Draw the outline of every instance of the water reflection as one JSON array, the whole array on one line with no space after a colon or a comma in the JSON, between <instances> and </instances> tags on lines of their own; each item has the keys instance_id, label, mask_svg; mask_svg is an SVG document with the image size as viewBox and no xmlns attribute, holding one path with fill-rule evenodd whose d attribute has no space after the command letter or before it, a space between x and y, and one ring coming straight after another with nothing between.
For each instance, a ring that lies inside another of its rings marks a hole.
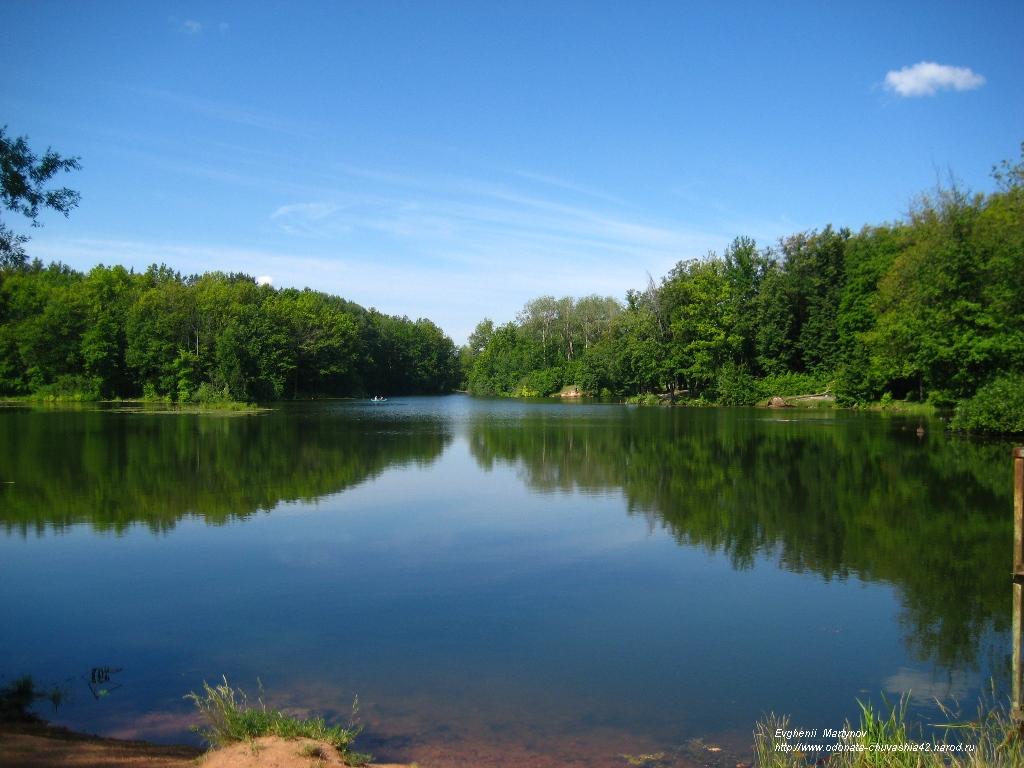
<instances>
[{"instance_id":1,"label":"water reflection","mask_svg":"<svg viewBox=\"0 0 1024 768\"><path fill-rule=\"evenodd\" d=\"M377 423L346 416L344 410L298 408L259 416L230 417L90 411L70 412L6 409L0 416L0 524L10 533L58 529L84 522L96 530L120 532L139 522L154 531L169 531L184 516L197 516L213 526L273 509L282 502L310 502L359 484L391 467L413 463L428 464L440 456L452 438L445 424L435 419L411 418L400 429L382 430Z\"/></svg>"},{"instance_id":2,"label":"water reflection","mask_svg":"<svg viewBox=\"0 0 1024 768\"><path fill-rule=\"evenodd\" d=\"M456 441L464 442L481 473L466 471L454 478L438 508L475 496L502 510L503 498L490 498L488 469L513 468L524 485L536 494L620 494L626 511L669 533L680 545L725 554L735 570L751 569L767 555L787 571L817 575L822 581L857 579L895 586L901 606L902 634L913 655L956 670L978 667L986 633L1007 631L1010 617L1005 597L1006 549L1010 534L1010 480L1006 444L950 440L933 424L922 439L915 432L918 423L845 413L787 413L785 418L752 410L678 410L508 404L455 398L390 403L377 409L345 405L298 406L255 417L169 416L132 413L4 411L0 418L0 523L7 532L24 535L84 523L99 531L123 532L135 522L162 533L187 516L216 526L291 502L311 503L365 482L392 467L433 464ZM304 568L333 566L340 553L335 543L323 542L329 551L307 545L298 555ZM498 560L514 572L545 543L539 540ZM380 556L393 551L399 531L389 529ZM950 678L949 690L959 693L965 686L962 676ZM902 668L891 678L921 681ZM496 526L487 546L495 547L502 531ZM473 563L473 552L466 552L459 564ZM486 564L471 565L479 575ZM439 514L436 525L450 524Z\"/></svg>"},{"instance_id":3,"label":"water reflection","mask_svg":"<svg viewBox=\"0 0 1024 768\"><path fill-rule=\"evenodd\" d=\"M899 588L910 647L921 658L932 658L947 667L973 663L983 634L1008 629L1005 595L1006 553L1011 530L1009 452L1006 444L949 440L938 428L921 440L911 422L884 421L873 415L808 413L783 420L754 411L662 411L631 408L616 420L614 428L596 428L592 420L555 418L540 411L523 418L516 428L485 417L471 422L470 443L474 457L485 470L500 462L515 466L528 486L542 492L622 490L629 510L670 531L681 545L695 545L727 554L735 569L750 568L760 554L769 553L788 571L816 573L826 580L851 577L893 584Z\"/></svg>"}]
</instances>

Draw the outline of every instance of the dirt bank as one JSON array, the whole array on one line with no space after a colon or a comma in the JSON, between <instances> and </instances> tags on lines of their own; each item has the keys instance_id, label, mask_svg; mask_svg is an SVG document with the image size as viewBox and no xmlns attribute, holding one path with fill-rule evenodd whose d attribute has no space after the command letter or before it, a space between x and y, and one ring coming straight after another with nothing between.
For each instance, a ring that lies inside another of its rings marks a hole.
<instances>
[{"instance_id":1,"label":"dirt bank","mask_svg":"<svg viewBox=\"0 0 1024 768\"><path fill-rule=\"evenodd\" d=\"M205 753L199 748L180 745L158 745L145 742L111 739L77 733L42 723L0 723L0 765L4 768L133 768L323 768L345 765L336 750L328 744L305 739L290 741L274 737L260 738L251 743L242 743ZM403 766L376 764L372 768L404 768Z\"/></svg>"},{"instance_id":2,"label":"dirt bank","mask_svg":"<svg viewBox=\"0 0 1024 768\"><path fill-rule=\"evenodd\" d=\"M109 739L73 732L43 723L2 723L0 727L0 766L17 766L21 768L106 768L122 767L145 768L195 768L195 761L204 752L196 747L156 745L143 742Z\"/></svg>"}]
</instances>

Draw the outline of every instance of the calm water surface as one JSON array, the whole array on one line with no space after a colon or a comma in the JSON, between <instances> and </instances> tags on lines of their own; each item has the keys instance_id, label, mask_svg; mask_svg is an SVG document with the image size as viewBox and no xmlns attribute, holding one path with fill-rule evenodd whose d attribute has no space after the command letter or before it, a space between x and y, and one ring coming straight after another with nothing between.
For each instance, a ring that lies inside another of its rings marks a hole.
<instances>
[{"instance_id":1,"label":"calm water surface","mask_svg":"<svg viewBox=\"0 0 1024 768\"><path fill-rule=\"evenodd\" d=\"M223 675L255 696L259 678L271 703L344 720L357 693L366 730L359 743L382 759L417 760L424 766L532 761L536 765L625 765L621 755L665 751L667 765L698 757L730 767L748 750L753 723L764 711L789 712L798 727L837 727L856 714L856 699L913 689L923 720L931 697L970 699L992 678L1003 687L1009 668L1011 482L1008 444L952 439L933 421L918 438L918 421L842 412L630 408L616 405L532 403L451 397L283 406L268 414L226 417L129 412L0 410L0 674L66 685L72 696L53 719L103 734L195 742L187 692ZM90 687L91 669L120 669Z\"/></svg>"}]
</instances>

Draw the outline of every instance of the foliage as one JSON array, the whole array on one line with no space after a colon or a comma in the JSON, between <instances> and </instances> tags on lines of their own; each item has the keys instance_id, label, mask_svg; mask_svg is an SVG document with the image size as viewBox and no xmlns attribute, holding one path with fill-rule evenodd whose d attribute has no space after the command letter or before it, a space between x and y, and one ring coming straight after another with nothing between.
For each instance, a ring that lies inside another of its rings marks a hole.
<instances>
[{"instance_id":1,"label":"foliage","mask_svg":"<svg viewBox=\"0 0 1024 768\"><path fill-rule=\"evenodd\" d=\"M723 405L742 406L752 405L762 399L762 389L756 379L748 373L744 367L731 363L725 363L718 371L715 387L717 401Z\"/></svg>"},{"instance_id":2,"label":"foliage","mask_svg":"<svg viewBox=\"0 0 1024 768\"><path fill-rule=\"evenodd\" d=\"M953 429L965 431L1005 434L1024 434L1024 375L1007 375L998 378L978 390L974 396L960 403L951 423Z\"/></svg>"},{"instance_id":3,"label":"foliage","mask_svg":"<svg viewBox=\"0 0 1024 768\"><path fill-rule=\"evenodd\" d=\"M65 158L48 148L41 158L29 148L26 137L13 138L6 135L7 126L0 129L0 202L3 208L23 215L29 219L33 227L40 226L38 219L41 207L55 210L66 216L79 202L79 194L68 188L47 189L45 185L59 172L80 169L79 159L74 157ZM0 269L23 267L27 260L24 245L28 239L26 235L19 235L10 229L0 219Z\"/></svg>"},{"instance_id":4,"label":"foliage","mask_svg":"<svg viewBox=\"0 0 1024 768\"><path fill-rule=\"evenodd\" d=\"M245 693L230 686L225 676L220 684L213 686L204 681L202 694L192 692L185 697L191 700L205 721L205 726L196 729L211 745L222 746L241 741L248 741L265 736L275 736L287 739L307 738L325 742L336 748L349 765L360 765L369 762L372 756L351 751L350 746L362 729L351 724L346 728L339 726L328 726L323 718L298 719L287 715L278 710L268 708L260 696L256 706L249 706ZM357 713L357 701L353 706L353 716Z\"/></svg>"},{"instance_id":5,"label":"foliage","mask_svg":"<svg viewBox=\"0 0 1024 768\"><path fill-rule=\"evenodd\" d=\"M387 316L325 293L260 286L248 275L215 273L184 277L165 266L152 266L143 273L99 265L84 275L63 265L34 263L19 270L0 270L0 395L31 395L51 399L145 398L199 404L366 394L408 394L450 391L460 380L458 353L450 339L431 321Z\"/></svg>"},{"instance_id":6,"label":"foliage","mask_svg":"<svg viewBox=\"0 0 1024 768\"><path fill-rule=\"evenodd\" d=\"M773 396L792 396L822 393L831 389L827 377L816 374L788 372L762 377L757 382L762 398L767 398Z\"/></svg>"},{"instance_id":7,"label":"foliage","mask_svg":"<svg viewBox=\"0 0 1024 768\"><path fill-rule=\"evenodd\" d=\"M745 406L772 396L830 392L841 406L873 404L886 395L894 402L917 402L943 408L967 399L1001 375L1024 375L1024 272L1019 265L1024 248L1024 144L1021 161L994 168L997 192L975 196L953 185L919 197L905 221L852 231L827 227L783 237L777 249L759 248L751 238L738 238L722 253L678 262L659 283L650 280L646 289L627 291L625 307L610 299L541 297L527 303L514 321L493 332L493 324L482 328L462 357L470 392L485 394L542 393L554 380L538 373L561 365L563 383L574 383L590 394L606 392L625 398L646 393L687 394L692 401Z\"/></svg>"},{"instance_id":8,"label":"foliage","mask_svg":"<svg viewBox=\"0 0 1024 768\"><path fill-rule=\"evenodd\" d=\"M638 405L652 406L664 404L664 402L658 395L651 393L631 395L625 399L625 403L631 405Z\"/></svg>"},{"instance_id":9,"label":"foliage","mask_svg":"<svg viewBox=\"0 0 1024 768\"><path fill-rule=\"evenodd\" d=\"M601 382L594 365L605 349L597 349L622 311L618 302L609 297L590 296L575 300L569 297L558 299L548 296L528 302L515 321L495 329L490 320L481 321L462 353L468 387L475 394L531 396L547 395L556 392L565 384L576 384L575 378L583 373L595 389L600 389Z\"/></svg>"},{"instance_id":10,"label":"foliage","mask_svg":"<svg viewBox=\"0 0 1024 768\"><path fill-rule=\"evenodd\" d=\"M52 383L40 386L29 399L48 402L88 402L100 399L100 382L99 378L80 375L63 374L57 377Z\"/></svg>"}]
</instances>

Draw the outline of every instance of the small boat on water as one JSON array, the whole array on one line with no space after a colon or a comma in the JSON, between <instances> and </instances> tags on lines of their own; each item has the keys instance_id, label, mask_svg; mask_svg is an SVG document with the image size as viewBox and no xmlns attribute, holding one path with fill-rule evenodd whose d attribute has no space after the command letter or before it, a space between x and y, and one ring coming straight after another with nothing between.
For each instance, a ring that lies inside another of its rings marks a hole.
<instances>
[{"instance_id":1,"label":"small boat on water","mask_svg":"<svg viewBox=\"0 0 1024 768\"><path fill-rule=\"evenodd\" d=\"M371 398L370 402L378 403L387 402L387 398L385 398L378 396L373 396L375 397Z\"/></svg>"}]
</instances>

